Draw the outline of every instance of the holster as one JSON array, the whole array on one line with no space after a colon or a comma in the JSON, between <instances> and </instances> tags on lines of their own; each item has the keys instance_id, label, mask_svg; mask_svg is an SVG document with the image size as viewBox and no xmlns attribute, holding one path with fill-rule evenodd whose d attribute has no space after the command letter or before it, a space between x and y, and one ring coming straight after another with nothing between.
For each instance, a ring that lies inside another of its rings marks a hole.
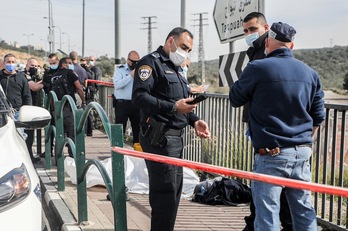
<instances>
[{"instance_id":1,"label":"holster","mask_svg":"<svg viewBox=\"0 0 348 231\"><path fill-rule=\"evenodd\" d=\"M112 94L112 102L113 108L116 108L116 105L117 101L114 94Z\"/></svg>"},{"instance_id":2,"label":"holster","mask_svg":"<svg viewBox=\"0 0 348 231\"><path fill-rule=\"evenodd\" d=\"M155 146L159 146L162 142L164 137L163 133L165 125L164 123L157 122L154 118L150 117L147 120L149 127L147 132L151 142L151 145Z\"/></svg>"}]
</instances>

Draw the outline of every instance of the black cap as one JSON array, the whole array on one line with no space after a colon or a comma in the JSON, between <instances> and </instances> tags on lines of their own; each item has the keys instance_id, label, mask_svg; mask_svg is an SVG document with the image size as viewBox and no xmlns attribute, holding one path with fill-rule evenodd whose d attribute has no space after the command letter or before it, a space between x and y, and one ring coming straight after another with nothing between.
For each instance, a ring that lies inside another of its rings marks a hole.
<instances>
[{"instance_id":1,"label":"black cap","mask_svg":"<svg viewBox=\"0 0 348 231\"><path fill-rule=\"evenodd\" d=\"M273 23L268 33L268 36L280 41L287 42L292 42L296 33L296 30L291 26L285 23L279 22L275 23Z\"/></svg>"}]
</instances>

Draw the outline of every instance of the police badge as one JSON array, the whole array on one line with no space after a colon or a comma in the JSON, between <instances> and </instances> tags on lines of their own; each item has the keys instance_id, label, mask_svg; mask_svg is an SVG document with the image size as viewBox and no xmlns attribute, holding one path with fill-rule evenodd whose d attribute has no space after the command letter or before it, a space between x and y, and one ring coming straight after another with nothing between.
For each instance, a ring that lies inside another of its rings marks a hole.
<instances>
[{"instance_id":1,"label":"police badge","mask_svg":"<svg viewBox=\"0 0 348 231\"><path fill-rule=\"evenodd\" d=\"M151 76L152 72L152 68L150 66L146 65L142 65L139 69L138 72L139 78L143 81L145 81Z\"/></svg>"}]
</instances>

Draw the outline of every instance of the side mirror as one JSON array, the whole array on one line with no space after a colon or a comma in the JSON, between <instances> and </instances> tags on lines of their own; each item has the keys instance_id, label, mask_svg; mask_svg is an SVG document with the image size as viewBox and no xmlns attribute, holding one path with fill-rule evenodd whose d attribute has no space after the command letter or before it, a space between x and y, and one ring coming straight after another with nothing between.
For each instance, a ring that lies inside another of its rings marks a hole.
<instances>
[{"instance_id":1,"label":"side mirror","mask_svg":"<svg viewBox=\"0 0 348 231\"><path fill-rule=\"evenodd\" d=\"M44 108L41 107L24 105L20 108L19 112L18 121L15 121L16 127L22 127L28 129L35 129L42 128L46 126L50 123L51 119L51 115L50 115L49 111Z\"/></svg>"}]
</instances>

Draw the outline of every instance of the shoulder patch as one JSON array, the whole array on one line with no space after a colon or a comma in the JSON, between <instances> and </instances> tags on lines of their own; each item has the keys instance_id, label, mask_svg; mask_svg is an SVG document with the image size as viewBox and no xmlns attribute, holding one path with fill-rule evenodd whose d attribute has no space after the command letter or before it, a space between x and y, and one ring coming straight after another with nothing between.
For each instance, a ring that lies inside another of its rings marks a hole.
<instances>
[{"instance_id":1,"label":"shoulder patch","mask_svg":"<svg viewBox=\"0 0 348 231\"><path fill-rule=\"evenodd\" d=\"M150 66L146 65L141 65L143 66L140 66L138 70L138 74L141 80L144 81L145 81L151 76L152 72L152 68Z\"/></svg>"},{"instance_id":2,"label":"shoulder patch","mask_svg":"<svg viewBox=\"0 0 348 231\"><path fill-rule=\"evenodd\" d=\"M121 65L119 65L118 68L124 68L126 66L123 64Z\"/></svg>"}]
</instances>

